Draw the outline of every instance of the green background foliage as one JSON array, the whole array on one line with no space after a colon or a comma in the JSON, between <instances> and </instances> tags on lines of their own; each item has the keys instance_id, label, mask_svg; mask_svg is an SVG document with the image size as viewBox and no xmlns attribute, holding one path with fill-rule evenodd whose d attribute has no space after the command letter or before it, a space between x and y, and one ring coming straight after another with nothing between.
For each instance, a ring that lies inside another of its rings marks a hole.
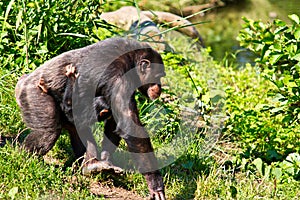
<instances>
[{"instance_id":1,"label":"green background foliage","mask_svg":"<svg viewBox=\"0 0 300 200\"><path fill-rule=\"evenodd\" d=\"M214 49L207 48L199 50L191 41L182 36L174 37L173 33L164 35L165 39L174 47L174 52L162 53L168 76L163 80L163 96L155 102L150 102L138 94L136 98L139 103L141 117L152 137L154 148L163 146L172 140L180 128L181 117L180 113L185 106L197 113L195 129L185 130L180 133L193 136L181 157L170 165L162 169L168 199L230 199L265 198L296 199L300 197L299 188L300 171L299 89L299 33L299 16L290 14L291 22L285 22L278 19L271 23L245 19L244 26L239 35L240 44L258 55L255 66L248 65L238 68L230 63L227 56L220 62L214 61L210 54ZM101 12L116 9L124 5L137 5L133 1L112 1L100 3L92 0L84 1L40 0L31 2L23 0L0 1L0 133L1 139L13 137L4 147L0 146L0 199L37 199L46 198L69 199L104 199L103 195L97 195L91 191L91 183L98 182L135 191L143 196L147 196L147 187L141 175L128 172L121 176L102 174L90 177L83 177L80 173L80 166L72 165L70 143L66 134L62 135L55 146L44 159L24 152L19 148L20 144L16 141L29 131L23 123L14 96L14 88L18 78L25 73L29 73L47 60L63 52L88 45L106 38L120 36L124 33L122 29L108 24L100 19ZM164 106L165 113L160 113L153 105ZM157 127L152 124L161 125Z\"/></svg>"},{"instance_id":2,"label":"green background foliage","mask_svg":"<svg viewBox=\"0 0 300 200\"><path fill-rule=\"evenodd\" d=\"M240 33L238 38L241 42L241 45L248 48L257 54L259 57L256 61L263 70L264 75L276 86L276 90L269 93L273 96L274 103L264 106L264 110L269 110L273 115L277 115L281 114L284 115L283 122L287 125L298 125L300 121L300 82L299 78L300 68L300 26L299 17L294 14L289 16L292 23L288 24L281 20L276 20L272 23L265 24L260 21L251 20L244 18L245 23L244 28Z\"/></svg>"}]
</instances>

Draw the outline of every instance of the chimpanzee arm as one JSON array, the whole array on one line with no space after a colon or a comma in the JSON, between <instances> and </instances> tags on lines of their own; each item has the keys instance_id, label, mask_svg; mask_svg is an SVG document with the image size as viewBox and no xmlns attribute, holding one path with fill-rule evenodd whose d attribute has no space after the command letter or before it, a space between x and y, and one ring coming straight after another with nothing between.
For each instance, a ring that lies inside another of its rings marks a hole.
<instances>
[{"instance_id":1,"label":"chimpanzee arm","mask_svg":"<svg viewBox=\"0 0 300 200\"><path fill-rule=\"evenodd\" d=\"M117 90L114 89L111 98L112 112L115 119L117 123L117 130L120 135L127 143L128 149L131 154L136 166L140 172L144 175L147 181L148 187L150 191L151 199L162 200L160 199L165 199L164 194L164 187L162 178L158 170L158 165L157 160L155 157L149 136L139 119L138 111L134 97L134 92L133 87L128 86L128 81L124 82L119 79L119 83L116 83Z\"/></svg>"},{"instance_id":2,"label":"chimpanzee arm","mask_svg":"<svg viewBox=\"0 0 300 200\"><path fill-rule=\"evenodd\" d=\"M152 145L149 136L142 125L139 119L138 112L136 105L136 101L132 100L130 108L130 112L131 116L127 120L132 120L135 124L132 129L128 130L129 135L125 133L125 137L124 138L128 146L128 150L131 154L133 158L136 165L141 173L144 175L147 182L151 197L151 199L159 200L164 199L164 187L163 180L159 171L158 170L158 165L157 160L154 154Z\"/></svg>"}]
</instances>

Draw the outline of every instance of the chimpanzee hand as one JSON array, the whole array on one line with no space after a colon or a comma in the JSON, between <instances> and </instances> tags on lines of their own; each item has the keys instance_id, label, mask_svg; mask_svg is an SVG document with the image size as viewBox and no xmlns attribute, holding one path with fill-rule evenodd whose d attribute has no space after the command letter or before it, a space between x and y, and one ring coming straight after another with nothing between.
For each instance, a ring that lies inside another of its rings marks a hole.
<instances>
[{"instance_id":1,"label":"chimpanzee hand","mask_svg":"<svg viewBox=\"0 0 300 200\"><path fill-rule=\"evenodd\" d=\"M164 190L164 186L162 178L159 172L160 171L157 171L153 172L145 173L144 175L146 179L150 193L150 200L166 200Z\"/></svg>"},{"instance_id":2,"label":"chimpanzee hand","mask_svg":"<svg viewBox=\"0 0 300 200\"><path fill-rule=\"evenodd\" d=\"M153 192L150 197L150 200L166 200L165 196L164 191L156 191L158 192Z\"/></svg>"}]
</instances>

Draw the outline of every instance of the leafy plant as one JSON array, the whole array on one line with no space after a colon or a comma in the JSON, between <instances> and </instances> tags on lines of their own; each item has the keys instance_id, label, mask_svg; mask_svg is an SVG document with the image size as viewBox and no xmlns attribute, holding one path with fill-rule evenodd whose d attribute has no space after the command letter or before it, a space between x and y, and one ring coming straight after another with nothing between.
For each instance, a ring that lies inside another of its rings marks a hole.
<instances>
[{"instance_id":1,"label":"leafy plant","mask_svg":"<svg viewBox=\"0 0 300 200\"><path fill-rule=\"evenodd\" d=\"M272 82L276 86L276 90L271 91L270 93L273 97L273 103L271 104L265 105L263 110L269 110L274 115L282 114L284 117L282 120L283 124L289 125L290 124L299 124L300 120L300 60L300 18L294 14L289 16L291 21L291 25L279 19L273 21L273 23L263 23L260 21L256 21L244 18L245 23L239 34L238 39L240 42L241 46L245 47L256 53L259 57L256 61L263 71L266 78Z\"/></svg>"},{"instance_id":2,"label":"leafy plant","mask_svg":"<svg viewBox=\"0 0 300 200\"><path fill-rule=\"evenodd\" d=\"M1 28L0 43L0 49L4 54L1 59L2 66L11 69L23 69L23 72L34 69L46 60L58 54L71 49L82 47L109 36L115 33L113 26L108 25L100 19L101 10L99 2L94 0L88 1L76 1L72 0L64 1L52 1L50 0L29 2L20 0L2 1L0 12L1 16L6 16L0 19Z\"/></svg>"},{"instance_id":3,"label":"leafy plant","mask_svg":"<svg viewBox=\"0 0 300 200\"><path fill-rule=\"evenodd\" d=\"M23 128L18 109L14 99L14 87L17 81L18 77L25 73L29 73L47 60L61 53L72 49L79 48L122 32L115 27L108 24L100 19L101 10L99 2L94 0L86 1L73 1L75 0L61 1L42 0L31 2L20 0L13 0L9 1L0 1L0 49L1 53L0 62L0 99L1 103L0 108L0 114L1 118L0 125L1 128L0 135L9 135L19 133Z\"/></svg>"}]
</instances>

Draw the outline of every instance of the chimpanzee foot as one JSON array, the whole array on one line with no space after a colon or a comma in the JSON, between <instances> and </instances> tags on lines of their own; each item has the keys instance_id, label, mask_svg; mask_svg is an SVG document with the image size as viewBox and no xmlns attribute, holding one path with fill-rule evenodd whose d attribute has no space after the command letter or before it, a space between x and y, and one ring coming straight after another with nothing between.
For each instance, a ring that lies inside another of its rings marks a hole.
<instances>
[{"instance_id":1,"label":"chimpanzee foot","mask_svg":"<svg viewBox=\"0 0 300 200\"><path fill-rule=\"evenodd\" d=\"M100 117L104 117L109 114L110 111L108 109L104 109L100 111L99 115Z\"/></svg>"},{"instance_id":2,"label":"chimpanzee foot","mask_svg":"<svg viewBox=\"0 0 300 200\"><path fill-rule=\"evenodd\" d=\"M103 161L93 160L93 162L88 162L83 164L82 171L83 175L87 176L93 174L95 174L101 172L107 171L111 171L118 174L124 172L122 171L124 170L119 167L115 166L111 163L108 161Z\"/></svg>"}]
</instances>

